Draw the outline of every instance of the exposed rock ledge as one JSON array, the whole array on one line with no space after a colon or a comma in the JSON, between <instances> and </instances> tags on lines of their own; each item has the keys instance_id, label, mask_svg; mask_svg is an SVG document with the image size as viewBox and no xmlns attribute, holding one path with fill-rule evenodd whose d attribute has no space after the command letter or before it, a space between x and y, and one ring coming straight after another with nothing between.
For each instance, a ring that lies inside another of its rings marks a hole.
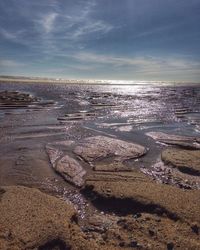
<instances>
[{"instance_id":1,"label":"exposed rock ledge","mask_svg":"<svg viewBox=\"0 0 200 250\"><path fill-rule=\"evenodd\" d=\"M147 132L146 135L161 143L163 143L171 145L175 145L183 148L190 149L200 149L200 139L199 137L189 136L177 135L164 133L162 132Z\"/></svg>"},{"instance_id":2,"label":"exposed rock ledge","mask_svg":"<svg viewBox=\"0 0 200 250\"><path fill-rule=\"evenodd\" d=\"M161 157L165 164L169 164L173 166L178 168L181 171L190 174L196 175L200 175L200 150L185 150L175 149L169 148L171 149L167 149L162 152Z\"/></svg>"},{"instance_id":3,"label":"exposed rock ledge","mask_svg":"<svg viewBox=\"0 0 200 250\"><path fill-rule=\"evenodd\" d=\"M134 143L128 142L121 140L103 136L97 136L93 137L90 137L85 139L77 144L74 150L74 154L81 156L84 160L88 162L92 162L96 160L101 160L105 158L112 157L114 157L116 161L117 160L122 162L122 161L139 157L145 154L146 153L146 149L142 146Z\"/></svg>"},{"instance_id":4,"label":"exposed rock ledge","mask_svg":"<svg viewBox=\"0 0 200 250\"><path fill-rule=\"evenodd\" d=\"M110 249L108 248L100 248L97 246L95 241L84 239L86 238L74 221L76 215L75 211L71 205L54 197L42 193L38 190L32 188L16 187L4 187L0 189L0 245L0 249L24 250L33 249L43 250L46 249L81 249L87 250L94 249Z\"/></svg>"},{"instance_id":5,"label":"exposed rock ledge","mask_svg":"<svg viewBox=\"0 0 200 250\"><path fill-rule=\"evenodd\" d=\"M199 214L200 214L200 190L183 190L172 186L161 184L157 184L143 174L138 172L127 174L116 174L108 175L102 174L89 175L86 181L86 185L84 192L91 197L96 206L99 206L102 210L105 206L109 210L124 215L139 212L145 212L158 214L162 214L174 220L179 219L185 221L196 221L200 222Z\"/></svg>"},{"instance_id":6,"label":"exposed rock ledge","mask_svg":"<svg viewBox=\"0 0 200 250\"><path fill-rule=\"evenodd\" d=\"M66 181L78 187L82 187L84 184L84 179L86 174L86 170L82 166L81 162L79 162L80 158L89 164L93 165L93 170L98 171L109 171L113 172L118 171L131 171L131 169L125 166L123 163L125 160L137 158L145 154L147 150L143 146L133 143L121 140L103 136L93 136L95 137L90 137L77 142L70 141L66 141L64 146L62 142L63 150L59 150L59 142L55 142L47 145L46 147L46 151L49 157L50 162L55 171L64 177ZM74 154L74 158L68 155L65 151L69 148Z\"/></svg>"}]
</instances>

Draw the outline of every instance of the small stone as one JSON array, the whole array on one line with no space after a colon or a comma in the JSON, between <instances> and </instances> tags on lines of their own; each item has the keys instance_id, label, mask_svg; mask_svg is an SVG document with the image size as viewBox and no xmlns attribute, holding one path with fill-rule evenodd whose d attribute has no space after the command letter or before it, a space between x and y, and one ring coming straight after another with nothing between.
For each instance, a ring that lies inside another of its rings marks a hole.
<instances>
[{"instance_id":1,"label":"small stone","mask_svg":"<svg viewBox=\"0 0 200 250\"><path fill-rule=\"evenodd\" d=\"M125 246L125 242L123 241L119 243L120 248L121 247L124 247Z\"/></svg>"},{"instance_id":2,"label":"small stone","mask_svg":"<svg viewBox=\"0 0 200 250\"><path fill-rule=\"evenodd\" d=\"M141 217L142 216L141 213L137 213L133 215L133 219L134 217L136 219Z\"/></svg>"},{"instance_id":3,"label":"small stone","mask_svg":"<svg viewBox=\"0 0 200 250\"><path fill-rule=\"evenodd\" d=\"M149 229L149 234L151 237L155 235L155 232L153 230Z\"/></svg>"},{"instance_id":4,"label":"small stone","mask_svg":"<svg viewBox=\"0 0 200 250\"><path fill-rule=\"evenodd\" d=\"M134 240L129 243L129 247L133 247L132 248L139 246L138 245L137 241Z\"/></svg>"},{"instance_id":5,"label":"small stone","mask_svg":"<svg viewBox=\"0 0 200 250\"><path fill-rule=\"evenodd\" d=\"M197 234L199 234L199 225L198 227L197 223L193 223L191 227L192 231Z\"/></svg>"},{"instance_id":6,"label":"small stone","mask_svg":"<svg viewBox=\"0 0 200 250\"><path fill-rule=\"evenodd\" d=\"M167 242L167 250L173 250L174 248L174 243L173 242L169 242L168 244Z\"/></svg>"}]
</instances>

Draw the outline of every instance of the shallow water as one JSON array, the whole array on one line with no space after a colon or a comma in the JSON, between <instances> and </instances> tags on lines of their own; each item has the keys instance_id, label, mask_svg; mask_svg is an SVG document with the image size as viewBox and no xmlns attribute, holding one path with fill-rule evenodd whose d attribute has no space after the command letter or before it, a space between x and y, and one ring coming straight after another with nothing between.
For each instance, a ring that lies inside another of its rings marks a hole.
<instances>
[{"instance_id":1,"label":"shallow water","mask_svg":"<svg viewBox=\"0 0 200 250\"><path fill-rule=\"evenodd\" d=\"M169 86L143 85L86 85L46 84L33 83L29 84L9 83L0 83L0 90L17 91L28 93L40 98L40 103L23 107L5 107L0 104L0 159L1 163L0 174L0 185L11 185L16 184L40 187L50 192L60 192L63 194L71 192L76 194L76 190L55 173L52 169L45 151L45 144L59 140L78 140L85 137L93 135L105 135L139 143L148 148L148 154L137 161L127 163L127 164L142 167L148 167L155 163L161 150L163 145L155 143L154 140L144 134L151 131L160 131L175 134L200 136L200 85L192 86ZM85 204L84 201L80 204Z\"/></svg>"}]
</instances>

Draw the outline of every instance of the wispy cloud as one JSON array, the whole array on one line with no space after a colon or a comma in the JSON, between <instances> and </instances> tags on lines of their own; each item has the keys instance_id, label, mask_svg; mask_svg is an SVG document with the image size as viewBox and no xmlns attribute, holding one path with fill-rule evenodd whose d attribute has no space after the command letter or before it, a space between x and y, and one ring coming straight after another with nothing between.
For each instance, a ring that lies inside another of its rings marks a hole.
<instances>
[{"instance_id":1,"label":"wispy cloud","mask_svg":"<svg viewBox=\"0 0 200 250\"><path fill-rule=\"evenodd\" d=\"M158 72L175 71L181 71L200 70L200 62L192 60L191 59L182 57L180 58L172 56L174 57L163 58L147 56L143 57L139 56L140 57L131 57L133 58L125 57L121 57L109 55L101 55L94 53L77 53L72 56L80 63L93 64L95 64L101 66L105 66L109 65L114 68L120 68L120 66L122 71L124 66L125 67L126 67L133 70L135 72L150 72L154 73Z\"/></svg>"},{"instance_id":2,"label":"wispy cloud","mask_svg":"<svg viewBox=\"0 0 200 250\"><path fill-rule=\"evenodd\" d=\"M15 31L10 31L5 29L1 27L0 28L0 36L5 39L10 41L17 42L18 42L20 37L24 34L24 30L22 29Z\"/></svg>"},{"instance_id":3,"label":"wispy cloud","mask_svg":"<svg viewBox=\"0 0 200 250\"><path fill-rule=\"evenodd\" d=\"M75 39L78 39L84 36L86 36L93 33L97 33L97 32L102 35L107 33L113 29L113 26L104 22L99 20L94 22L90 21L85 22L85 24L81 26L76 30L75 31L72 36L74 40Z\"/></svg>"},{"instance_id":4,"label":"wispy cloud","mask_svg":"<svg viewBox=\"0 0 200 250\"><path fill-rule=\"evenodd\" d=\"M5 68L10 68L8 67L14 68L24 66L24 64L16 61L15 60L1 59L0 60L0 67Z\"/></svg>"},{"instance_id":5,"label":"wispy cloud","mask_svg":"<svg viewBox=\"0 0 200 250\"><path fill-rule=\"evenodd\" d=\"M43 28L45 33L47 33L51 32L54 28L55 21L57 16L58 16L58 14L54 12L50 13L49 13L42 17L40 21L39 21L41 24Z\"/></svg>"}]
</instances>

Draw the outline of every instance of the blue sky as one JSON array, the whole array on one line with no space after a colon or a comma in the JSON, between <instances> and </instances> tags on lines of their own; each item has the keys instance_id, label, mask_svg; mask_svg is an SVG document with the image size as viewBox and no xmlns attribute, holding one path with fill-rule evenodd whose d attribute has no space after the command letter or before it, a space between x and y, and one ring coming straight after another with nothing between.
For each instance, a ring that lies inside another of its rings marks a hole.
<instances>
[{"instance_id":1,"label":"blue sky","mask_svg":"<svg viewBox=\"0 0 200 250\"><path fill-rule=\"evenodd\" d=\"M133 80L161 80L200 81L200 0L33 0L0 0L0 75L46 76L50 77L76 79L100 79Z\"/></svg>"}]
</instances>

